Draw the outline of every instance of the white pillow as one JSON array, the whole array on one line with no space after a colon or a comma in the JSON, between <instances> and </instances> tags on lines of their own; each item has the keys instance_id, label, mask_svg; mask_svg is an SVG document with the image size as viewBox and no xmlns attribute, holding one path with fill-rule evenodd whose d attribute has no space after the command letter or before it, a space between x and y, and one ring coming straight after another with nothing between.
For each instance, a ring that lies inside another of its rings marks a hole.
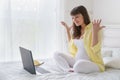
<instances>
[{"instance_id":1,"label":"white pillow","mask_svg":"<svg viewBox=\"0 0 120 80\"><path fill-rule=\"evenodd\" d=\"M112 55L114 57L119 57L120 59L120 49L114 49Z\"/></svg>"},{"instance_id":2,"label":"white pillow","mask_svg":"<svg viewBox=\"0 0 120 80\"><path fill-rule=\"evenodd\" d=\"M112 57L112 50L102 50L102 57Z\"/></svg>"},{"instance_id":3,"label":"white pillow","mask_svg":"<svg viewBox=\"0 0 120 80\"><path fill-rule=\"evenodd\" d=\"M103 58L104 63L106 67L112 67L110 68L120 69L120 57L107 57Z\"/></svg>"}]
</instances>

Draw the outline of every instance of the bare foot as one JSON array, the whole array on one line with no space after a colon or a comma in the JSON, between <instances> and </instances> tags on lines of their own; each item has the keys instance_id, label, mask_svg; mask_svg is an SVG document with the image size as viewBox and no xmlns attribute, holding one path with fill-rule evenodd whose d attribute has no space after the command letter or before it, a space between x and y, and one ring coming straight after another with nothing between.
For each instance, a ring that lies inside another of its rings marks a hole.
<instances>
[{"instance_id":1,"label":"bare foot","mask_svg":"<svg viewBox=\"0 0 120 80\"><path fill-rule=\"evenodd\" d=\"M74 70L70 70L67 72L74 72Z\"/></svg>"}]
</instances>

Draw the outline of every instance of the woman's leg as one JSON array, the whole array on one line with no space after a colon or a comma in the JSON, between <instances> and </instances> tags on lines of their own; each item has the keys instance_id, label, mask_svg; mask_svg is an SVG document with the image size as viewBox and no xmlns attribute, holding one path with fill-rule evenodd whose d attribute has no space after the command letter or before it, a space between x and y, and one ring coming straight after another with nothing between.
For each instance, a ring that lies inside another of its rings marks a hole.
<instances>
[{"instance_id":1,"label":"woman's leg","mask_svg":"<svg viewBox=\"0 0 120 80\"><path fill-rule=\"evenodd\" d=\"M74 71L77 72L81 73L85 73L98 72L99 71L99 67L98 67L96 63L95 65L95 63L88 60L78 60L73 67Z\"/></svg>"},{"instance_id":2,"label":"woman's leg","mask_svg":"<svg viewBox=\"0 0 120 80\"><path fill-rule=\"evenodd\" d=\"M64 71L69 71L70 68L71 70L71 66L72 68L75 62L75 59L69 55L58 52L55 52L54 57L55 60L58 66Z\"/></svg>"}]
</instances>

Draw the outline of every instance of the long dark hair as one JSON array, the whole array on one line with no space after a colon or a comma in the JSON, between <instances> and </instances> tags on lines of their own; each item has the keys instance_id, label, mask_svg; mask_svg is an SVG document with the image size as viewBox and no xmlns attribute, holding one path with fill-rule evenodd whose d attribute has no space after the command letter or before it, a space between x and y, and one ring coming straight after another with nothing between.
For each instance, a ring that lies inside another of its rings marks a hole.
<instances>
[{"instance_id":1,"label":"long dark hair","mask_svg":"<svg viewBox=\"0 0 120 80\"><path fill-rule=\"evenodd\" d=\"M87 26L90 22L90 19L86 8L83 6L78 6L74 8L73 8L70 13L71 16L78 15L76 14L81 14L82 15L84 19L84 22ZM80 26L76 26L74 22L73 24L73 34L72 35L73 39L77 38L77 39L81 37L81 31L82 27Z\"/></svg>"}]
</instances>

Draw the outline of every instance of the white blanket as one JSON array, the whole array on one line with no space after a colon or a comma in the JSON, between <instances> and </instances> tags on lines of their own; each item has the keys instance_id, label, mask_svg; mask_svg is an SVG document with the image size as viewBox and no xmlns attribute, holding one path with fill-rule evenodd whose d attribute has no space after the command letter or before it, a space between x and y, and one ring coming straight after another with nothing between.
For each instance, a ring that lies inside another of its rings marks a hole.
<instances>
[{"instance_id":1,"label":"white blanket","mask_svg":"<svg viewBox=\"0 0 120 80\"><path fill-rule=\"evenodd\" d=\"M50 73L49 73L42 75L33 75L29 73L23 69L22 64L21 62L14 62L0 63L0 80L120 80L120 70L114 69L106 69L106 71L101 73L97 72L97 73L84 74L80 73L64 72L60 71L62 70L59 70L57 66L55 66L54 61L50 60L46 61L44 65L41 66L45 68L50 71L52 72Z\"/></svg>"}]
</instances>

